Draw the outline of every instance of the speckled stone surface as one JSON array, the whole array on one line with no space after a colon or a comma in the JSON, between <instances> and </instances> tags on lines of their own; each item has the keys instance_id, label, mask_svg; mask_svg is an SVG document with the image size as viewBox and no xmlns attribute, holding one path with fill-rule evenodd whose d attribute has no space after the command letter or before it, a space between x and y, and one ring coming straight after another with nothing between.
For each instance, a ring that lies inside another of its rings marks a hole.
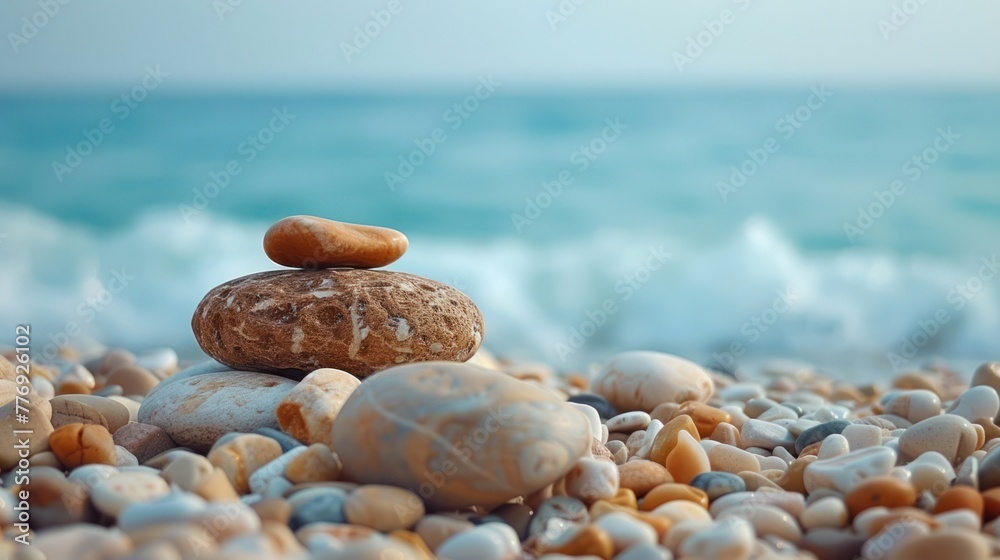
<instances>
[{"instance_id":1,"label":"speckled stone surface","mask_svg":"<svg viewBox=\"0 0 1000 560\"><path fill-rule=\"evenodd\" d=\"M621 412L639 410L650 412L658 405L666 402L683 403L687 401L707 401L714 389L712 380L706 371L696 364L685 359L665 353L649 351L631 351L615 355L604 366L593 381L594 392L604 397Z\"/></svg>"},{"instance_id":2,"label":"speckled stone surface","mask_svg":"<svg viewBox=\"0 0 1000 560\"><path fill-rule=\"evenodd\" d=\"M263 373L239 372L219 372L194 376L174 382L159 385L145 398L139 410L138 421L163 428L176 444L206 453L221 435L231 432L252 432L261 427L280 428L274 413L279 401L295 386L295 382L282 377Z\"/></svg>"},{"instance_id":3,"label":"speckled stone surface","mask_svg":"<svg viewBox=\"0 0 1000 560\"><path fill-rule=\"evenodd\" d=\"M340 369L362 377L395 364L434 360L466 361L479 349L484 330L482 314L470 299L455 288L410 274L384 271L334 269L310 271L273 271L254 274L226 282L210 291L196 309L192 321L195 337L205 352L218 361L233 368L265 372L295 370L307 372L322 368Z\"/></svg>"},{"instance_id":4,"label":"speckled stone surface","mask_svg":"<svg viewBox=\"0 0 1000 560\"><path fill-rule=\"evenodd\" d=\"M358 482L393 484L411 489L423 498L431 509L460 507L477 504L497 505L514 497L535 492L565 475L592 445L587 416L546 391L505 374L465 364L430 362L393 367L365 380L343 406L333 428L333 446L343 462L345 477Z\"/></svg>"}]
</instances>

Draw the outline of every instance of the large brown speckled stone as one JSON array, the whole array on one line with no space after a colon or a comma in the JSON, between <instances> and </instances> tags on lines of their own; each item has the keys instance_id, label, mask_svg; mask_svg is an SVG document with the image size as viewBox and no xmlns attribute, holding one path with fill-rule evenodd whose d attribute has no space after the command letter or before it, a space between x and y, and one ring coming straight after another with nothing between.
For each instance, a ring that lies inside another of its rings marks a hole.
<instances>
[{"instance_id":1,"label":"large brown speckled stone","mask_svg":"<svg viewBox=\"0 0 1000 560\"><path fill-rule=\"evenodd\" d=\"M423 498L432 509L452 509L472 505L498 505L514 497L530 494L563 477L590 447L592 438L587 416L546 391L508 375L466 364L430 362L389 368L365 380L342 407L333 427L333 446L343 463L345 477L358 482L388 484L408 488Z\"/></svg>"},{"instance_id":2,"label":"large brown speckled stone","mask_svg":"<svg viewBox=\"0 0 1000 560\"><path fill-rule=\"evenodd\" d=\"M403 255L408 247L408 241L405 235L393 229L340 222L312 216L300 215L282 219L270 227L264 237L264 251L277 264L291 267L308 269L341 267L360 268L374 268L388 265Z\"/></svg>"},{"instance_id":3,"label":"large brown speckled stone","mask_svg":"<svg viewBox=\"0 0 1000 560\"><path fill-rule=\"evenodd\" d=\"M200 346L213 358L235 369L257 371L311 371L321 368L340 369L361 377L396 364L431 360L466 361L479 348L483 334L483 318L475 304L460 291L440 283L405 273L382 271L335 269L312 271L273 271L254 274L227 282L209 291L196 310L191 324Z\"/></svg>"}]
</instances>

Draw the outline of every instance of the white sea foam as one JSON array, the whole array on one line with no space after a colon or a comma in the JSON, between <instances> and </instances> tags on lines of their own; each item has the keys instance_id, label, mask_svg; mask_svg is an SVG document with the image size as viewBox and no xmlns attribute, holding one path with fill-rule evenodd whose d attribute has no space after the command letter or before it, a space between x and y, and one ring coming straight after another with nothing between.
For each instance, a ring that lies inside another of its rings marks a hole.
<instances>
[{"instance_id":1,"label":"white sea foam","mask_svg":"<svg viewBox=\"0 0 1000 560\"><path fill-rule=\"evenodd\" d=\"M737 342L746 350L745 361L767 356L787 356L831 366L867 365L891 371L886 353L900 351L903 337L912 338L921 325L943 309L950 319L911 362L914 366L930 355L969 360L996 358L996 327L1000 313L1000 276L959 309L947 294L975 274L981 263L949 265L926 259L859 253L805 254L764 219L750 219L737 236L717 246L694 247L678 239L603 231L569 242L534 245L522 237L476 240L411 237L411 250L390 268L422 275L460 288L480 306L486 319L485 345L498 354L550 362L562 367L581 367L614 351L641 348L666 350L710 363ZM204 292L228 279L275 267L264 255L260 243L267 224L245 224L215 216L185 224L174 211L157 211L140 216L130 229L103 233L58 221L22 207L0 208L0 232L9 234L0 245L0 325L12 341L14 324L31 323L35 350L41 355L67 340L80 346L90 339L137 349L169 345L192 357L198 352L190 330L191 314ZM647 277L638 271L661 246L671 256ZM617 307L601 326L591 330L586 324L608 300ZM795 296L791 306L775 305L778 291ZM753 327L753 318L775 320L765 331ZM573 329L581 333L582 346L574 348ZM116 295L104 291L121 285L123 277L127 283ZM627 299L628 274L635 277Z\"/></svg>"}]
</instances>

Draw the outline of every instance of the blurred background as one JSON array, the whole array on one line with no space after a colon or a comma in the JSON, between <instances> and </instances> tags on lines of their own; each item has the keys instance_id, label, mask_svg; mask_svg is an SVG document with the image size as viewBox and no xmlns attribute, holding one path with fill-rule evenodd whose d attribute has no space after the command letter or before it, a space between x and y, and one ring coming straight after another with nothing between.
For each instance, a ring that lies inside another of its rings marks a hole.
<instances>
[{"instance_id":1,"label":"blurred background","mask_svg":"<svg viewBox=\"0 0 1000 560\"><path fill-rule=\"evenodd\" d=\"M659 349L725 368L776 356L815 363L847 377L882 376L941 358L958 365L997 358L1000 329L1000 34L1000 4L986 0L947 2L846 0L803 3L742 0L679 2L578 0L297 2L9 0L0 6L7 45L0 49L0 325L12 342L15 323L33 324L35 351L48 358L65 346L122 345L134 350L172 345L188 360L200 356L189 327L192 311L208 289L231 278L272 268L260 245L267 226L296 213L392 227L409 235L411 249L390 269L420 274L460 288L480 306L487 321L486 347L499 355L575 369L624 349Z\"/></svg>"}]
</instances>

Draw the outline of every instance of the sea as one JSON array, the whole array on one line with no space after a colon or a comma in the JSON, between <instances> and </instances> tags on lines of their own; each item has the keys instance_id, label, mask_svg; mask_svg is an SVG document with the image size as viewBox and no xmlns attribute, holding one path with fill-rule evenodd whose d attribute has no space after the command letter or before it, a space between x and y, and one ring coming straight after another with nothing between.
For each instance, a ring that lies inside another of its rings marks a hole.
<instances>
[{"instance_id":1,"label":"sea","mask_svg":"<svg viewBox=\"0 0 1000 560\"><path fill-rule=\"evenodd\" d=\"M67 344L87 354L104 344L140 351L169 345L189 362L202 357L189 327L193 310L207 290L234 277L274 268L261 249L268 224L288 215L307 214L398 229L408 235L411 249L388 269L418 274L457 287L475 301L486 319L485 347L500 357L546 363L558 370L585 371L620 350L645 349L674 353L722 369L805 362L849 378L886 380L895 372L946 361L968 376L976 363L1000 357L1000 98L996 93L839 89L827 84L779 89L702 88L584 95L578 92L511 93L485 83L464 91L408 93L201 94L160 91L44 95L4 94L0 101L0 346L13 345L15 325L31 324L33 352L47 358Z\"/></svg>"}]
</instances>

